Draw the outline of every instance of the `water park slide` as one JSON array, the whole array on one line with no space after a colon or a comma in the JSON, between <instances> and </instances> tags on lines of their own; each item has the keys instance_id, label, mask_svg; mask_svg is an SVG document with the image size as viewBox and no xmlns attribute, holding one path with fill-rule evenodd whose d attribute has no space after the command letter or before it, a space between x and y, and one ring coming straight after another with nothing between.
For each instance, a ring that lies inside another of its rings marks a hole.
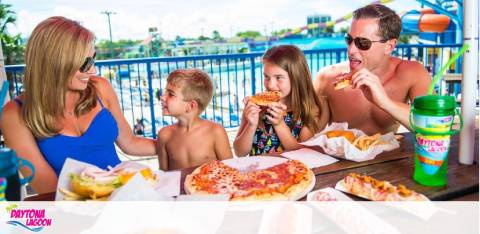
<instances>
[{"instance_id":1,"label":"water park slide","mask_svg":"<svg viewBox=\"0 0 480 234\"><path fill-rule=\"evenodd\" d=\"M331 21L323 23L313 23L302 27L296 28L279 36L279 38L283 38L294 34L297 34L305 30L319 28L324 28L329 27L334 25L348 20L353 16L353 12L351 12L346 15L334 21ZM375 1L368 4L386 4L391 2L394 0L378 0L380 1Z\"/></svg>"},{"instance_id":2,"label":"water park slide","mask_svg":"<svg viewBox=\"0 0 480 234\"><path fill-rule=\"evenodd\" d=\"M442 14L436 14L433 9L424 9L420 11L413 10L406 13L401 16L403 27L406 31L418 33L419 32L442 33L447 29L450 23L450 17Z\"/></svg>"}]
</instances>

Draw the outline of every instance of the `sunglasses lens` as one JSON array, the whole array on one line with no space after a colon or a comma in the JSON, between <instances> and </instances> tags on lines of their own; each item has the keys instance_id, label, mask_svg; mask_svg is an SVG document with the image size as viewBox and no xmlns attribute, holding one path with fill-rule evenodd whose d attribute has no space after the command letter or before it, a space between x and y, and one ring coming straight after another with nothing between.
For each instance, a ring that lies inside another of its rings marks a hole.
<instances>
[{"instance_id":1,"label":"sunglasses lens","mask_svg":"<svg viewBox=\"0 0 480 234\"><path fill-rule=\"evenodd\" d=\"M372 44L372 41L368 40L370 39L362 38L355 38L355 45L356 45L358 49L363 50L369 50Z\"/></svg>"},{"instance_id":2,"label":"sunglasses lens","mask_svg":"<svg viewBox=\"0 0 480 234\"><path fill-rule=\"evenodd\" d=\"M88 71L92 66L95 62L94 58L90 57L87 57L85 61L79 69L80 72L84 73Z\"/></svg>"}]
</instances>

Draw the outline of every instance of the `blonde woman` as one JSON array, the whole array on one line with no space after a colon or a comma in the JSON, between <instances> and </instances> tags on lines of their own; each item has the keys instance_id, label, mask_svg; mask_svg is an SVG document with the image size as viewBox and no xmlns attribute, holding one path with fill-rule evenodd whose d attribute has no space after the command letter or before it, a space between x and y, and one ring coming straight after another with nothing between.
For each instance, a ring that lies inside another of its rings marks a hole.
<instances>
[{"instance_id":1,"label":"blonde woman","mask_svg":"<svg viewBox=\"0 0 480 234\"><path fill-rule=\"evenodd\" d=\"M142 156L143 155L156 155L154 140L135 136L122 114L118 100L114 91L106 79L96 77L94 41L94 34L75 21L62 17L51 17L41 22L33 31L27 45L25 55L26 66L24 84L25 92L20 96L5 105L2 118L0 124L7 146L15 150L19 156L29 160L35 166L36 172L31 184L36 192L41 193L55 191L58 176L67 157L93 164L101 168L113 167L120 162L115 149L114 142L127 154Z\"/></svg>"}]
</instances>

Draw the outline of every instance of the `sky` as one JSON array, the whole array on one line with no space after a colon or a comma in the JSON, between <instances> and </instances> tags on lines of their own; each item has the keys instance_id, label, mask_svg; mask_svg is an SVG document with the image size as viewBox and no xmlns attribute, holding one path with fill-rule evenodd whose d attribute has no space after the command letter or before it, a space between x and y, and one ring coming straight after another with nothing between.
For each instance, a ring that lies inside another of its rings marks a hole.
<instances>
[{"instance_id":1,"label":"sky","mask_svg":"<svg viewBox=\"0 0 480 234\"><path fill-rule=\"evenodd\" d=\"M116 13L111 15L112 40L127 39L144 39L148 37L148 28L157 27L162 37L169 40L173 39L178 35L185 37L211 36L213 30L219 31L222 36L227 37L233 36L240 31L252 30L259 31L263 34L286 28L294 28L306 25L306 16L313 14L330 14L333 20L342 17L355 9L372 2L372 0L244 0L84 0L80 1L70 0L0 0L2 3L11 4L13 9L17 14L17 22L15 26L8 29L10 33L21 33L23 37L28 37L38 23L51 16L59 15L79 21L84 26L94 32L98 39L109 39L109 30L107 16L101 11L110 11ZM420 8L420 4L414 0L397 0L386 4L398 13ZM345 22L344 24L338 26L349 26Z\"/></svg>"}]
</instances>

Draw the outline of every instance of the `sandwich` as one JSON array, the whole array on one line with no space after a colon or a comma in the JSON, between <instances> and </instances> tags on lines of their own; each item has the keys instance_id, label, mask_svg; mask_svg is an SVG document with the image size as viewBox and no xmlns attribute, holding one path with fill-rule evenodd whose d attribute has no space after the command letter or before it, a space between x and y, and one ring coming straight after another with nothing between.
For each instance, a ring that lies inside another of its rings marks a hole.
<instances>
[{"instance_id":1,"label":"sandwich","mask_svg":"<svg viewBox=\"0 0 480 234\"><path fill-rule=\"evenodd\" d=\"M83 197L88 197L94 199L109 196L114 190L122 185L118 174L112 171L105 171L95 167L86 167L81 173L77 174L74 173L70 174L71 181L70 182L70 186L73 192Z\"/></svg>"},{"instance_id":2,"label":"sandwich","mask_svg":"<svg viewBox=\"0 0 480 234\"><path fill-rule=\"evenodd\" d=\"M334 84L334 89L337 90L343 89L348 87L352 87L351 78L352 80L352 74L350 73L344 73L346 74L342 74L339 80L337 80Z\"/></svg>"},{"instance_id":3,"label":"sandwich","mask_svg":"<svg viewBox=\"0 0 480 234\"><path fill-rule=\"evenodd\" d=\"M261 106L266 106L270 104L270 103L279 102L281 97L280 95L281 95L280 91L267 91L255 95L251 97L250 101L251 101L255 104Z\"/></svg>"},{"instance_id":4,"label":"sandwich","mask_svg":"<svg viewBox=\"0 0 480 234\"><path fill-rule=\"evenodd\" d=\"M73 193L78 198L88 198L92 199L107 198L116 189L124 185L138 172L148 181L152 184L154 184L157 178L150 168L139 169L131 168L125 168L118 170L104 170L94 167L88 166L83 171L78 174L72 173L70 175L70 186Z\"/></svg>"}]
</instances>

